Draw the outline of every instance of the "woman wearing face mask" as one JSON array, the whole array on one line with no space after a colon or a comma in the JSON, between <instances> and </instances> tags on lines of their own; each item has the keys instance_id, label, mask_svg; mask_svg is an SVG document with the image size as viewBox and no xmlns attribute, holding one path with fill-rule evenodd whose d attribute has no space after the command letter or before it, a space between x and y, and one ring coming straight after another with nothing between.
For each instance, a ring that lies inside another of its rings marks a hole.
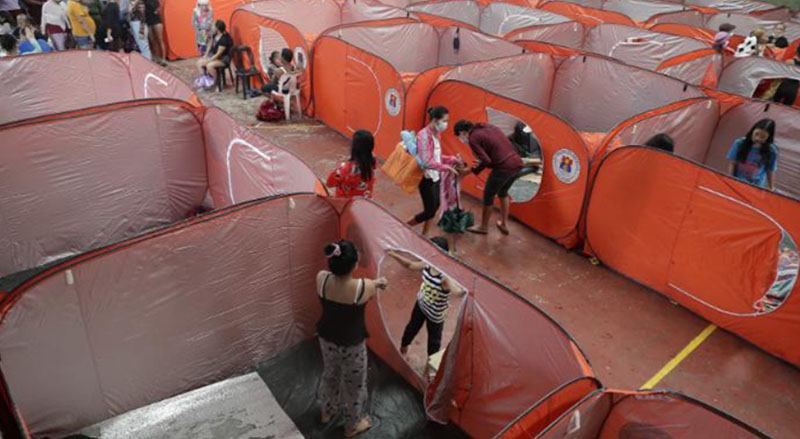
<instances>
[{"instance_id":1,"label":"woman wearing face mask","mask_svg":"<svg viewBox=\"0 0 800 439\"><path fill-rule=\"evenodd\" d=\"M730 161L729 168L729 173L733 176L744 181L757 186L774 190L774 173L777 169L778 148L774 145L775 123L773 119L762 119L751 128L746 137L735 140L726 157Z\"/></svg>"},{"instance_id":2,"label":"woman wearing face mask","mask_svg":"<svg viewBox=\"0 0 800 439\"><path fill-rule=\"evenodd\" d=\"M455 169L442 163L441 144L441 134L447 129L449 120L449 109L439 106L427 109L430 121L426 127L419 131L416 138L417 148L417 162L425 173L419 185L419 190L424 210L406 223L411 226L415 226L421 223L423 224L423 235L427 236L440 205L440 172L449 172L456 173Z\"/></svg>"}]
</instances>

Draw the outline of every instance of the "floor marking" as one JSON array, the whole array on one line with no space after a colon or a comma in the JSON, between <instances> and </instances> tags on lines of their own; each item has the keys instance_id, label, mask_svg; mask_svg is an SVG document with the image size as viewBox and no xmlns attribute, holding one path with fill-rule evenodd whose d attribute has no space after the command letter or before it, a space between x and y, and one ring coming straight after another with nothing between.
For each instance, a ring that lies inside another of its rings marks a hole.
<instances>
[{"instance_id":1,"label":"floor marking","mask_svg":"<svg viewBox=\"0 0 800 439\"><path fill-rule=\"evenodd\" d=\"M649 380L645 384L641 386L641 389L652 389L696 349L718 328L715 324L710 324L660 370Z\"/></svg>"}]
</instances>

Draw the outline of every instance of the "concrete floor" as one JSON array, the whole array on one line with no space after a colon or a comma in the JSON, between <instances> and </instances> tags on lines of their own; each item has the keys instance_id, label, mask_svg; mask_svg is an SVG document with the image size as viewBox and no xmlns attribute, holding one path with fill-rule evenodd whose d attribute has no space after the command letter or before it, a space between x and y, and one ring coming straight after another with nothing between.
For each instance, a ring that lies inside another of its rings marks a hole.
<instances>
[{"instance_id":1,"label":"concrete floor","mask_svg":"<svg viewBox=\"0 0 800 439\"><path fill-rule=\"evenodd\" d=\"M510 286L555 318L577 341L591 362L599 379L609 388L634 389L643 385L709 324L685 309L672 305L663 297L603 267L593 266L585 257L569 251L519 224L511 223L511 236L505 237L493 230L489 236L469 235L459 239L459 257ZM711 404L762 430L775 438L800 438L800 370L774 358L723 330L717 330L695 351L656 386L676 390ZM220 106L245 125L250 126L303 158L321 178L325 178L336 162L349 156L348 141L336 132L312 120L273 124L259 123L254 116L262 98L243 101L230 87L222 92L200 92L203 103ZM398 340L409 314L419 280L395 265L387 268L387 275L403 288L401 294L386 296L382 304L387 311L388 327ZM418 198L404 193L386 178L378 175L374 199L402 218L409 217L422 208ZM190 83L195 74L193 59L170 64L170 69ZM412 347L412 363L421 367L424 356L424 329ZM465 207L477 213L479 207L475 200L467 199ZM457 303L453 303L451 313L457 312ZM453 334L451 325L444 338Z\"/></svg>"}]
</instances>

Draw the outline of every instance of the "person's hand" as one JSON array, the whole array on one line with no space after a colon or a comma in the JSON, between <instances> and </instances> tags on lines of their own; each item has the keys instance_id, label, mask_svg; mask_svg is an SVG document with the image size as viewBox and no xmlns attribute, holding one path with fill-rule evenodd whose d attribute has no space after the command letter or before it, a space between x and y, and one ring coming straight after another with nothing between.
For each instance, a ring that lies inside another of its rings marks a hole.
<instances>
[{"instance_id":1,"label":"person's hand","mask_svg":"<svg viewBox=\"0 0 800 439\"><path fill-rule=\"evenodd\" d=\"M388 285L388 280L384 277L382 277L376 280L376 288L381 289L379 290L384 290L386 289Z\"/></svg>"}]
</instances>

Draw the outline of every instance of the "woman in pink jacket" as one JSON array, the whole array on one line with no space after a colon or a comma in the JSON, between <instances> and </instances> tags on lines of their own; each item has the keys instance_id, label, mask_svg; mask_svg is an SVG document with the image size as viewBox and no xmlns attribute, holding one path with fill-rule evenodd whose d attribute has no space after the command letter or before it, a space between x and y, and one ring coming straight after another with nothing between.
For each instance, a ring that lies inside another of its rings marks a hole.
<instances>
[{"instance_id":1,"label":"woman in pink jacket","mask_svg":"<svg viewBox=\"0 0 800 439\"><path fill-rule=\"evenodd\" d=\"M423 223L423 234L427 236L440 205L440 172L451 172L455 174L456 170L452 167L442 163L443 159L441 151L441 134L447 129L449 118L449 109L439 106L427 109L430 120L428 125L418 132L416 140L417 144L417 161L424 172L423 177L419 185L419 191L423 205L423 211L407 222L411 227Z\"/></svg>"}]
</instances>

